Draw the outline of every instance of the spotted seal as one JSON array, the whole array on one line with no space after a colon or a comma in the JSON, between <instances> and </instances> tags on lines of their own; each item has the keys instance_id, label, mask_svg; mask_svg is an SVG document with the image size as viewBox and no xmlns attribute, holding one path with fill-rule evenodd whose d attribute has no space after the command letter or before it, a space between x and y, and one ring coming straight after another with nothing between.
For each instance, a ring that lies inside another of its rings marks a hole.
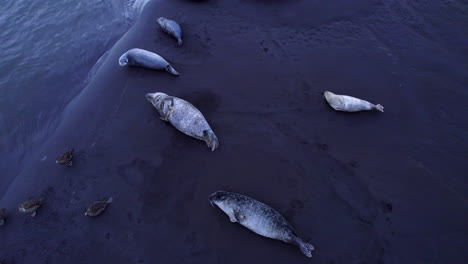
<instances>
[{"instance_id":1,"label":"spotted seal","mask_svg":"<svg viewBox=\"0 0 468 264\"><path fill-rule=\"evenodd\" d=\"M324 92L324 97L331 107L338 111L353 112L363 111L370 110L376 110L384 113L384 107L379 104L375 105L367 101L353 97L345 95L338 95L328 91Z\"/></svg>"},{"instance_id":2,"label":"spotted seal","mask_svg":"<svg viewBox=\"0 0 468 264\"><path fill-rule=\"evenodd\" d=\"M123 67L124 66L141 67L149 69L160 70L164 70L174 75L178 76L180 75L164 58L157 54L146 50L137 48L133 48L124 53L119 59L119 65Z\"/></svg>"},{"instance_id":3,"label":"spotted seal","mask_svg":"<svg viewBox=\"0 0 468 264\"><path fill-rule=\"evenodd\" d=\"M174 38L177 39L179 47L183 44L182 37L182 30L180 26L176 21L172 20L162 17L161 17L157 19L157 21L162 30Z\"/></svg>"},{"instance_id":4,"label":"spotted seal","mask_svg":"<svg viewBox=\"0 0 468 264\"><path fill-rule=\"evenodd\" d=\"M302 253L308 257L312 256L311 252L315 248L310 244L305 242L297 236L294 230L282 215L272 208L256 200L241 194L223 191L218 191L209 196L209 200L212 205L216 205L229 216L231 222L237 222L259 235L270 238L283 241L290 244L298 246Z\"/></svg>"},{"instance_id":5,"label":"spotted seal","mask_svg":"<svg viewBox=\"0 0 468 264\"><path fill-rule=\"evenodd\" d=\"M219 146L219 142L215 134L201 112L194 106L190 103L182 99L168 95L164 93L157 92L155 93L150 93L146 94L147 100L152 103L154 107L158 110L161 120L169 122L177 129L187 135L206 142L207 146L213 151Z\"/></svg>"}]
</instances>

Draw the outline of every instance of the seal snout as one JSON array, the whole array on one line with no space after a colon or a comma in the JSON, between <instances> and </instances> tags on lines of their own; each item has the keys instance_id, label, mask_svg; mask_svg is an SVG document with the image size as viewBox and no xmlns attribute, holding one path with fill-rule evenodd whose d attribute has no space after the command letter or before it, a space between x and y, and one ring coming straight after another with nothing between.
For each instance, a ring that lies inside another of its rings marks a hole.
<instances>
[{"instance_id":1,"label":"seal snout","mask_svg":"<svg viewBox=\"0 0 468 264\"><path fill-rule=\"evenodd\" d=\"M156 93L147 93L145 96L148 101L152 102L154 97L153 95Z\"/></svg>"},{"instance_id":2,"label":"seal snout","mask_svg":"<svg viewBox=\"0 0 468 264\"><path fill-rule=\"evenodd\" d=\"M212 194L209 196L209 200L212 206L214 206L214 204L218 204L217 203L225 200L227 196L227 193L223 191L216 191L216 192Z\"/></svg>"},{"instance_id":3,"label":"seal snout","mask_svg":"<svg viewBox=\"0 0 468 264\"><path fill-rule=\"evenodd\" d=\"M127 53L123 54L119 59L119 65L122 66L126 66L128 64L128 60Z\"/></svg>"}]
</instances>

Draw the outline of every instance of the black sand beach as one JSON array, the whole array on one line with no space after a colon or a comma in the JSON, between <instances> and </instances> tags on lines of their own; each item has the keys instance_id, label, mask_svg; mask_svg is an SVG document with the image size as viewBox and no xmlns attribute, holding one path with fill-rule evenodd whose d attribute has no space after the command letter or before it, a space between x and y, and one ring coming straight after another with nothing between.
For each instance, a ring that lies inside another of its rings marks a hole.
<instances>
[{"instance_id":1,"label":"black sand beach","mask_svg":"<svg viewBox=\"0 0 468 264\"><path fill-rule=\"evenodd\" d=\"M117 42L92 80L60 115L57 129L42 145L29 151L23 168L0 197L0 206L8 209L8 220L0 229L0 260L4 263L425 263L466 263L467 257L467 110L467 70L466 5L459 1L360 1L261 0L192 2L180 0L148 3L136 24ZM238 224L231 224L227 216L208 202L208 195L219 189L242 193L270 205L285 216L300 236L315 246L312 259L305 258L296 247L258 236ZM189 138L160 120L155 109L145 100L145 93L160 91L190 101L202 111L220 140L220 147L214 152L209 151L204 142ZM118 65L118 57L130 48L141 48L156 52L167 59L182 74L178 78L164 72L124 68ZM321 96L325 90L356 96L384 106L385 112L340 113L332 110ZM161 16L178 20L184 31L184 45L180 47L156 27L156 19ZM18 214L17 205L24 200L41 197L46 200L35 218ZM93 219L83 215L92 201L109 197L115 200L103 215ZM55 157L72 146L78 154L71 168L55 165Z\"/></svg>"}]
</instances>

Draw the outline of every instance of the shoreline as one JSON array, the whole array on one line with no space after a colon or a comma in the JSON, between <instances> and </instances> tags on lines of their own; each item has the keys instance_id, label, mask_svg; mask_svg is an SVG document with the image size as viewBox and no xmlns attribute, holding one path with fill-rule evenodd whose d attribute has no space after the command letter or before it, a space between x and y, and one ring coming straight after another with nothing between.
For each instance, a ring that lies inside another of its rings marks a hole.
<instances>
[{"instance_id":1,"label":"shoreline","mask_svg":"<svg viewBox=\"0 0 468 264\"><path fill-rule=\"evenodd\" d=\"M15 178L0 201L8 211L8 221L1 229L0 252L4 262L36 262L97 263L102 262L161 263L237 263L241 262L298 263L331 261L335 263L396 263L437 262L444 258L454 263L466 257L463 232L467 197L463 194L464 178L448 179L465 171L462 146L466 146L466 135L456 121L463 120L462 112L448 109L465 99L462 71L453 70L460 62L448 65L444 51L433 51L433 45L404 48L397 40L387 41L386 46L394 55L390 56L376 45L376 39L384 40L387 17L380 17L381 7L373 1L363 1L341 14L333 14L334 7L343 3L337 0L325 7L322 16L306 0L287 3L283 0L268 5L254 1L228 2L149 2L136 22L112 48L93 79L66 108L54 133L40 148L31 153L23 171ZM302 238L317 247L311 260L303 256L296 247L257 236L229 219L219 210L211 207L207 196L220 189L244 194L271 206L283 214ZM190 101L203 113L218 137L221 146L215 152L209 151L204 142L187 137L159 120L155 109L145 100L145 94L156 90ZM182 74L176 78L164 72L119 67L117 60L129 48L143 48L160 54ZM385 105L385 113L339 113L332 110L320 95L325 90L354 96ZM175 41L158 30L155 19L162 15L180 22L184 31L184 46L178 47ZM93 220L82 216L90 202L112 196L114 201L103 215ZM34 219L17 213L16 206L25 199L44 197L45 202ZM76 148L77 157L72 168L57 166L53 158L70 147ZM426 65L427 57L419 49L433 52L432 66L439 75L427 75L427 68L413 68L416 62ZM317 13L317 17L292 17L287 14L305 10ZM451 83L452 96L440 91L449 79ZM405 27L395 27L401 34L407 33ZM383 32L378 38L368 32Z\"/></svg>"}]
</instances>

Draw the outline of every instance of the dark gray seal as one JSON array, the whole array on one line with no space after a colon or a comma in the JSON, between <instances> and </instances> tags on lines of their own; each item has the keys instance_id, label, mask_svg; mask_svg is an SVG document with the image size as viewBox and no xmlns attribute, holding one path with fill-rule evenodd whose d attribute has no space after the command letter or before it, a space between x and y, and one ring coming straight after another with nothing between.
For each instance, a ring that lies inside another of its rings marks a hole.
<instances>
[{"instance_id":1,"label":"dark gray seal","mask_svg":"<svg viewBox=\"0 0 468 264\"><path fill-rule=\"evenodd\" d=\"M323 94L325 98L331 107L338 111L353 112L363 111L370 110L376 110L384 113L384 107L379 104L375 105L367 101L357 98L345 95L338 95L328 91Z\"/></svg>"},{"instance_id":2,"label":"dark gray seal","mask_svg":"<svg viewBox=\"0 0 468 264\"><path fill-rule=\"evenodd\" d=\"M162 17L161 17L157 19L157 21L162 30L174 38L177 39L179 47L183 44L182 37L182 30L179 24L175 21Z\"/></svg>"},{"instance_id":3,"label":"dark gray seal","mask_svg":"<svg viewBox=\"0 0 468 264\"><path fill-rule=\"evenodd\" d=\"M140 67L157 70L165 70L170 73L177 76L180 75L164 58L157 54L149 51L137 48L133 48L124 53L119 59L119 66L127 66Z\"/></svg>"},{"instance_id":4,"label":"dark gray seal","mask_svg":"<svg viewBox=\"0 0 468 264\"><path fill-rule=\"evenodd\" d=\"M312 256L311 252L315 248L310 244L305 242L297 236L294 230L282 215L272 208L252 198L236 193L222 191L218 191L209 196L209 200L212 205L216 205L229 216L231 222L237 222L254 232L262 236L283 241L298 246L304 255L308 257Z\"/></svg>"},{"instance_id":5,"label":"dark gray seal","mask_svg":"<svg viewBox=\"0 0 468 264\"><path fill-rule=\"evenodd\" d=\"M158 110L161 119L169 122L180 131L189 136L205 141L208 147L213 151L219 146L219 142L216 136L203 115L197 108L188 102L182 99L168 95L164 93L156 92L158 93L150 93L146 94L147 100L152 103L154 107Z\"/></svg>"}]
</instances>

